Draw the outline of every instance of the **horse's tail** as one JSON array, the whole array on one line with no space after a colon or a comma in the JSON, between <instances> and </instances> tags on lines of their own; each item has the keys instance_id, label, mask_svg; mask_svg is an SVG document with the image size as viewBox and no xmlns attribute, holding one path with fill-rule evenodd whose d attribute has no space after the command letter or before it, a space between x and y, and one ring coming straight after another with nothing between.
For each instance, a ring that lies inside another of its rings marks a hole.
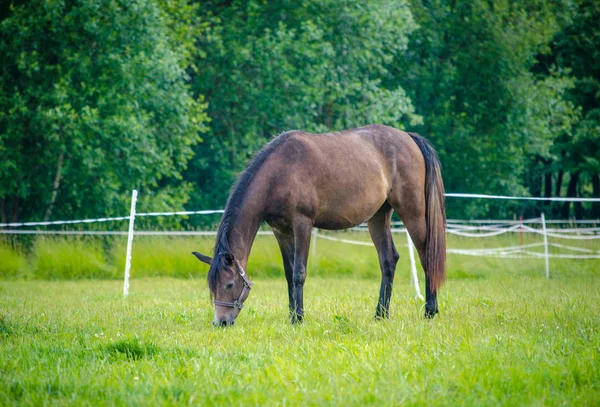
<instances>
[{"instance_id":1,"label":"horse's tail","mask_svg":"<svg viewBox=\"0 0 600 407\"><path fill-rule=\"evenodd\" d=\"M415 133L409 133L422 152L425 161L426 171L425 191L426 221L425 262L423 265L430 283L430 288L433 293L437 292L445 280L446 276L446 223L444 187L441 175L441 165L436 152L426 139Z\"/></svg>"}]
</instances>

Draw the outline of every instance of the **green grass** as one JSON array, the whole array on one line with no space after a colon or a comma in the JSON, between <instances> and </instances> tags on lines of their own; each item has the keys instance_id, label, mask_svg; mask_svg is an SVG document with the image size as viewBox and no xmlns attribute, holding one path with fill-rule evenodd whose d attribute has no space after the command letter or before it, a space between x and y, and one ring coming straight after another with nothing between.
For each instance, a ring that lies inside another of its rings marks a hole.
<instances>
[{"instance_id":1,"label":"green grass","mask_svg":"<svg viewBox=\"0 0 600 407\"><path fill-rule=\"evenodd\" d=\"M32 269L33 273L32 277L38 279L67 279L90 278L115 278L117 274L116 268L107 263L105 252L99 240L84 238L55 238L41 237L36 240L32 250L31 260L33 265Z\"/></svg>"},{"instance_id":2,"label":"green grass","mask_svg":"<svg viewBox=\"0 0 600 407\"><path fill-rule=\"evenodd\" d=\"M0 243L0 405L343 405L600 405L600 260L550 260L551 280L545 280L543 259L504 259L448 255L448 281L440 297L441 314L432 321L423 320L423 304L415 298L409 279L409 262L403 234L395 238L402 259L398 263L390 320L377 322L373 318L380 276L375 249L318 239L316 256L310 256L305 296L306 322L300 326L289 326L287 315L287 295L278 248L272 236L258 236L247 270L256 285L234 328L214 329L211 325L213 311L205 281L207 268L189 253L194 249L208 254L215 238L136 237L133 251L131 296L123 300L121 279L126 240L122 238L36 238L27 245L10 239ZM482 240L449 236L449 247L500 247L518 244L518 237L509 235ZM369 241L366 233L343 233L334 236ZM598 240L570 243L598 250ZM538 236L525 235L525 244L540 241Z\"/></svg>"},{"instance_id":3,"label":"green grass","mask_svg":"<svg viewBox=\"0 0 600 407\"><path fill-rule=\"evenodd\" d=\"M11 244L0 240L0 276L12 278L23 277L28 271L28 266L26 256L20 246Z\"/></svg>"},{"instance_id":4,"label":"green grass","mask_svg":"<svg viewBox=\"0 0 600 407\"><path fill-rule=\"evenodd\" d=\"M13 278L52 280L69 279L110 279L121 278L124 269L126 237L52 237L42 236L35 239L27 251L13 240L0 240L0 278L9 279ZM132 257L132 278L153 277L204 278L207 270L190 252L196 250L210 255L215 237L155 237L137 236L134 241ZM372 279L380 276L376 250L372 247L351 245L318 238L316 256L309 258L309 275L323 277ZM449 255L448 274L450 278L479 278L486 273L512 274L533 276L544 273L544 259L504 259ZM281 258L274 236L258 236L253 247L248 267L251 278L269 278L282 276ZM460 248L505 247L519 245L519 237L513 234L481 239L448 236L448 248ZM600 268L600 260L572 260L550 259L551 275L586 273ZM401 257L398 267L398 273L404 272L410 267L405 234L396 234L394 238ZM370 242L368 233L360 232L331 233L334 237ZM573 246L600 250L600 240L565 242ZM540 235L525 235L524 244L542 241ZM568 253L563 249L551 248L551 253ZM562 243L566 241L550 239Z\"/></svg>"},{"instance_id":5,"label":"green grass","mask_svg":"<svg viewBox=\"0 0 600 407\"><path fill-rule=\"evenodd\" d=\"M531 276L483 272L479 278L450 278L440 298L441 314L432 321L422 319L422 303L415 301L406 273L398 274L389 321L373 321L378 279L338 279L309 276L305 290L306 320L302 326L288 324L285 279L256 279L253 291L234 328L212 329L212 309L204 280L156 278L132 279L132 295L123 300L120 281L0 281L0 405L326 405L598 405L600 398L600 277L590 271L556 275L551 281L533 272Z\"/></svg>"}]
</instances>

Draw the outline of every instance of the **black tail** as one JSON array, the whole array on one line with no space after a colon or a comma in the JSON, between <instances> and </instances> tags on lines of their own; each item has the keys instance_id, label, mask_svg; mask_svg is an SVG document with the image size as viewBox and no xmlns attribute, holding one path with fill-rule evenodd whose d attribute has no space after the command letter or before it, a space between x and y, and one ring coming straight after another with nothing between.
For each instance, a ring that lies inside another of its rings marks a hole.
<instances>
[{"instance_id":1,"label":"black tail","mask_svg":"<svg viewBox=\"0 0 600 407\"><path fill-rule=\"evenodd\" d=\"M425 248L425 263L423 265L430 283L430 288L433 293L437 292L445 280L446 276L446 225L445 202L444 187L441 175L441 165L438 156L436 152L426 139L415 133L408 133L413 139L420 149L425 160L426 170L425 195L426 209L426 228L427 230Z\"/></svg>"}]
</instances>

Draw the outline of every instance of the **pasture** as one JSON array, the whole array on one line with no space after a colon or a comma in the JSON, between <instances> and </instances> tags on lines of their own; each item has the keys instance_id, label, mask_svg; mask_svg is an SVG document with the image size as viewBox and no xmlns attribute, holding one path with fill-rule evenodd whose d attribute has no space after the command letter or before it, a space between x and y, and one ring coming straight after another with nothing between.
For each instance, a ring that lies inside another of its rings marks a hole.
<instances>
[{"instance_id":1,"label":"pasture","mask_svg":"<svg viewBox=\"0 0 600 407\"><path fill-rule=\"evenodd\" d=\"M205 280L206 268L188 253L193 249L210 249L212 238L135 238L130 297L123 300L121 275L124 244L121 238L41 238L21 244L5 241L0 247L2 254L0 289L0 405L40 405L73 404L100 405L343 405L597 405L600 401L600 265L598 260L551 260L551 280L543 278L543 260L481 258L449 255L448 281L440 293L440 315L431 321L423 318L423 304L414 298L408 270L408 258L402 236L395 237L401 257L396 274L390 320L373 321L379 281L375 248L319 240L316 258L311 258L305 292L306 322L292 327L287 319L287 295L277 247L270 236L258 236L247 272L256 285L234 327L216 330L211 326L212 310ZM482 241L451 237L448 247L497 247L514 243L515 235ZM351 234L354 239L367 239L365 235Z\"/></svg>"}]
</instances>

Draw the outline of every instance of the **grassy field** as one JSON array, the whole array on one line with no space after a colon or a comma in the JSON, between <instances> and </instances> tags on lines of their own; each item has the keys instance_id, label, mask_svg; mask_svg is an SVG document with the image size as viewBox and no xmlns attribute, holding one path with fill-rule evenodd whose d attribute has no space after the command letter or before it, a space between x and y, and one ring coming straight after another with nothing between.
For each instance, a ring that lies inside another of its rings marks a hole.
<instances>
[{"instance_id":1,"label":"grassy field","mask_svg":"<svg viewBox=\"0 0 600 407\"><path fill-rule=\"evenodd\" d=\"M317 256L311 260L305 293L306 322L298 327L289 325L287 317L287 295L284 278L268 278L282 274L278 252L270 237L259 237L248 271L256 285L234 328L212 329L212 310L205 281L205 268L188 253L191 249L210 249L211 239L137 239L134 248L133 275L130 298L122 299L122 281L106 279L120 274L121 245L88 239L69 240L43 239L26 248L4 243L1 254L3 270L18 270L0 280L0 405L362 405L600 405L600 260L551 260L551 280L543 279L543 261L449 256L449 278L440 298L440 315L431 321L422 318L423 304L415 298L409 282L406 249L397 241L402 258L397 271L390 320L373 321L379 279L374 248L318 240ZM480 247L481 241L451 238L450 247ZM515 244L507 237L484 242L490 247ZM139 277L165 275L185 278Z\"/></svg>"},{"instance_id":2,"label":"grassy field","mask_svg":"<svg viewBox=\"0 0 600 407\"><path fill-rule=\"evenodd\" d=\"M126 238L121 236L99 237L82 236L68 237L41 236L33 238L27 237L18 239L0 238L0 279L50 280L97 279L122 279L125 258ZM132 278L150 277L205 278L207 269L190 252L196 250L210 255L215 237L187 237L139 236L134 239L132 261ZM378 279L380 275L376 252L373 247L352 245L318 238L316 255L309 258L309 276ZM461 255L450 255L448 274L450 278L478 278L487 273L535 276L544 274L544 263L542 259L507 259L472 257ZM257 237L251 253L248 269L251 278L264 278L279 277L283 275L280 253L274 237L262 235ZM509 234L488 238L475 239L448 235L448 248L462 248L506 247L520 244L518 235ZM551 274L563 274L574 275L600 269L600 260L579 261L551 259ZM397 269L406 277L409 264L405 233L395 234L394 239L401 257ZM370 242L368 233L362 232L329 233L332 237ZM600 239L565 243L579 247L600 250ZM524 234L524 244L543 242L541 236ZM563 249L551 248L551 253L570 253ZM565 241L550 239L564 245Z\"/></svg>"},{"instance_id":3,"label":"grassy field","mask_svg":"<svg viewBox=\"0 0 600 407\"><path fill-rule=\"evenodd\" d=\"M43 405L70 404L107 405L180 405L472 405L598 405L600 401L600 288L595 275L552 280L512 276L488 276L478 279L450 280L440 301L441 315L432 321L422 319L422 305L413 299L409 284L396 283L390 320L381 322L372 320L378 284L377 280L363 280L310 278L306 288L306 322L301 326L289 326L283 280L259 280L235 327L224 329L211 327L212 311L204 281L155 278L135 280L131 297L121 299L121 285L118 281L32 282L4 281L0 285L0 404Z\"/></svg>"}]
</instances>

